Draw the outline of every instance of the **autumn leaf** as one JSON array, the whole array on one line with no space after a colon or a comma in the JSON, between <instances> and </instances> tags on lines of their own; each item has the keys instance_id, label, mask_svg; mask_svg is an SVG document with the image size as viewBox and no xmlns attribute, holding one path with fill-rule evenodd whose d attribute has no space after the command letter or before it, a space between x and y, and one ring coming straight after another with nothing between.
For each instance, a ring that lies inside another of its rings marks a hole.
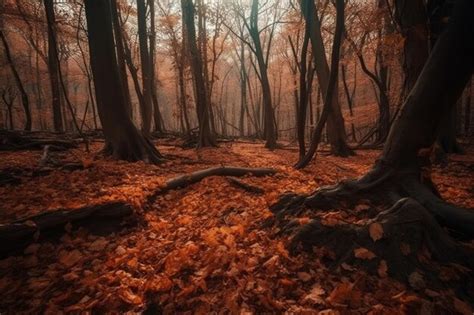
<instances>
[{"instance_id":1,"label":"autumn leaf","mask_svg":"<svg viewBox=\"0 0 474 315\"><path fill-rule=\"evenodd\" d=\"M330 294L328 298L328 302L332 304L342 304L349 301L351 298L352 293L354 284L343 282L336 286Z\"/></svg>"},{"instance_id":2,"label":"autumn leaf","mask_svg":"<svg viewBox=\"0 0 474 315\"><path fill-rule=\"evenodd\" d=\"M121 288L119 291L119 297L125 302L130 304L139 305L143 303L141 297L135 294L128 289L124 288Z\"/></svg>"},{"instance_id":3,"label":"autumn leaf","mask_svg":"<svg viewBox=\"0 0 474 315\"><path fill-rule=\"evenodd\" d=\"M313 305L316 304L325 304L324 299L321 297L326 293L325 290L318 284L311 289L310 293L305 296L304 295L303 301L304 303Z\"/></svg>"},{"instance_id":4,"label":"autumn leaf","mask_svg":"<svg viewBox=\"0 0 474 315\"><path fill-rule=\"evenodd\" d=\"M465 302L455 297L453 299L453 304L456 311L463 315L471 315L473 314L473 310L471 306Z\"/></svg>"},{"instance_id":5,"label":"autumn leaf","mask_svg":"<svg viewBox=\"0 0 474 315\"><path fill-rule=\"evenodd\" d=\"M354 254L356 258L367 260L370 260L376 257L376 255L372 252L369 250L365 248L356 248L358 249L354 249Z\"/></svg>"},{"instance_id":6,"label":"autumn leaf","mask_svg":"<svg viewBox=\"0 0 474 315\"><path fill-rule=\"evenodd\" d=\"M369 225L369 232L370 236L374 242L378 241L379 240L383 237L383 227L380 223L376 222L375 222Z\"/></svg>"},{"instance_id":7,"label":"autumn leaf","mask_svg":"<svg viewBox=\"0 0 474 315\"><path fill-rule=\"evenodd\" d=\"M387 276L388 267L386 262L385 260L381 260L379 264L379 266L377 270L378 274L381 278L386 278Z\"/></svg>"}]
</instances>

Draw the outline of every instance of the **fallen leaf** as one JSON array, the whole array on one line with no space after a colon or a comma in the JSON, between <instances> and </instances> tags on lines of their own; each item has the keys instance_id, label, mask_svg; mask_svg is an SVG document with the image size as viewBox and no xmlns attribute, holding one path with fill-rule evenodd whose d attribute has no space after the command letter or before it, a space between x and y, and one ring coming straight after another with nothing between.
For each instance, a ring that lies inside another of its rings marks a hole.
<instances>
[{"instance_id":1,"label":"fallen leaf","mask_svg":"<svg viewBox=\"0 0 474 315\"><path fill-rule=\"evenodd\" d=\"M67 267L71 267L77 264L83 257L82 253L78 250L74 250L69 252L64 250L59 253L59 262L63 265Z\"/></svg>"},{"instance_id":2,"label":"fallen leaf","mask_svg":"<svg viewBox=\"0 0 474 315\"><path fill-rule=\"evenodd\" d=\"M351 298L353 288L353 284L344 282L336 286L330 294L327 300L332 304L342 304L349 301Z\"/></svg>"},{"instance_id":3,"label":"fallen leaf","mask_svg":"<svg viewBox=\"0 0 474 315\"><path fill-rule=\"evenodd\" d=\"M369 232L370 236L374 242L375 242L381 239L383 236L384 230L383 232L383 227L380 223L376 222L375 222L369 225Z\"/></svg>"},{"instance_id":4,"label":"fallen leaf","mask_svg":"<svg viewBox=\"0 0 474 315\"><path fill-rule=\"evenodd\" d=\"M311 289L310 293L306 295L303 299L304 303L313 305L318 304L322 305L325 304L324 299L321 297L326 293L325 290L318 284Z\"/></svg>"},{"instance_id":5,"label":"fallen leaf","mask_svg":"<svg viewBox=\"0 0 474 315\"><path fill-rule=\"evenodd\" d=\"M379 264L379 266L377 270L378 271L378 275L382 278L386 278L387 276L388 267L386 262L385 260L381 260Z\"/></svg>"},{"instance_id":6,"label":"fallen leaf","mask_svg":"<svg viewBox=\"0 0 474 315\"><path fill-rule=\"evenodd\" d=\"M354 249L354 254L356 258L367 260L370 260L376 257L376 255L372 252L369 250L365 248L356 248L358 249Z\"/></svg>"},{"instance_id":7,"label":"fallen leaf","mask_svg":"<svg viewBox=\"0 0 474 315\"><path fill-rule=\"evenodd\" d=\"M306 282L310 281L312 277L309 273L305 272L298 272L297 275L300 280L304 282Z\"/></svg>"},{"instance_id":8,"label":"fallen leaf","mask_svg":"<svg viewBox=\"0 0 474 315\"><path fill-rule=\"evenodd\" d=\"M128 289L123 288L122 290L119 290L119 297L125 302L131 304L137 305L142 304L142 298L139 296L133 293Z\"/></svg>"}]
</instances>

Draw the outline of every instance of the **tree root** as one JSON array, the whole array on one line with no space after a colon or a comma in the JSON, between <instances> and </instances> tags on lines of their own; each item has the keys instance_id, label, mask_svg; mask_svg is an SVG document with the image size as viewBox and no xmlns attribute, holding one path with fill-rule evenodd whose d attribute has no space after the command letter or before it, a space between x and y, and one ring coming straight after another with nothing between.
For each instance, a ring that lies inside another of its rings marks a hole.
<instances>
[{"instance_id":1,"label":"tree root","mask_svg":"<svg viewBox=\"0 0 474 315\"><path fill-rule=\"evenodd\" d=\"M369 270L377 270L383 259L388 266L388 275L401 280L407 280L413 272L422 270L430 282L435 282L441 264L458 264L474 271L474 250L467 247L452 238L474 239L474 211L459 208L444 201L438 197L430 186L423 183L418 174L384 169L380 165L359 180L348 181L329 187L323 187L311 195L284 194L270 209L274 214L272 223L280 225L280 233L294 233L289 249L294 253L302 244L305 249L321 246L332 249L336 265L346 262L363 265ZM348 204L367 199L377 203L393 205L390 209L380 213L365 226L349 224L326 227L320 219L316 219L303 226L294 218L309 210L326 210L342 207L347 208ZM374 259L364 260L355 257L354 250L358 248L366 249L375 254ZM375 242L370 234L370 226L375 223L383 229L383 237ZM425 254L438 263L425 263L418 257ZM474 276L469 272L470 279Z\"/></svg>"},{"instance_id":2,"label":"tree root","mask_svg":"<svg viewBox=\"0 0 474 315\"><path fill-rule=\"evenodd\" d=\"M414 272L418 273L428 282L436 287L440 285L438 278L442 265L458 264L472 270L461 270L472 280L474 267L474 250L466 247L455 241L443 230L430 213L416 201L410 198L404 198L399 201L390 209L380 213L377 217L364 226L346 224L333 227L323 225L320 220L313 220L308 224L298 229L290 244L290 250L294 254L301 244L306 251L315 247L324 246L332 251L335 266L345 263L364 267L370 272L378 271L382 260L387 267L387 275L401 281L407 281L413 286L410 279ZM379 235L380 239L374 240L370 231L373 224L381 227ZM433 264L429 259L430 258L441 264Z\"/></svg>"}]
</instances>

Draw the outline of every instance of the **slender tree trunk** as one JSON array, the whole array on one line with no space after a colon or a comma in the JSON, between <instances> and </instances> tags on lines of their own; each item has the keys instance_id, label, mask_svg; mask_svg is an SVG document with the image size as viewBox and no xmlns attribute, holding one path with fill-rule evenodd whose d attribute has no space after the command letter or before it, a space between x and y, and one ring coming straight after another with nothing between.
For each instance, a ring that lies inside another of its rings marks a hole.
<instances>
[{"instance_id":1,"label":"slender tree trunk","mask_svg":"<svg viewBox=\"0 0 474 315\"><path fill-rule=\"evenodd\" d=\"M195 9L192 0L181 0L181 3L186 34L186 42L188 46L190 62L192 71L195 94L197 114L199 126L199 131L198 148L212 146L216 145L214 134L211 132L209 111L208 94L203 74L203 62L197 46L195 25L194 24L194 13Z\"/></svg>"},{"instance_id":2,"label":"slender tree trunk","mask_svg":"<svg viewBox=\"0 0 474 315\"><path fill-rule=\"evenodd\" d=\"M28 96L24 87L24 85L20 77L12 58L8 42L3 32L0 28L0 38L3 44L6 58L11 70L14 77L17 88L20 93L22 105L25 113L25 121L24 130L31 131L31 124L32 126L31 118L31 114Z\"/></svg>"},{"instance_id":3,"label":"slender tree trunk","mask_svg":"<svg viewBox=\"0 0 474 315\"><path fill-rule=\"evenodd\" d=\"M257 62L259 73L259 80L261 84L263 101L264 135L266 148L273 149L277 147L277 136L276 127L274 119L274 112L270 84L268 76L267 64L264 57L260 37L260 31L258 27L258 22L259 0L253 0L252 5L250 21L250 27L249 32L254 44L254 51Z\"/></svg>"},{"instance_id":4,"label":"slender tree trunk","mask_svg":"<svg viewBox=\"0 0 474 315\"><path fill-rule=\"evenodd\" d=\"M150 33L149 37L150 45L150 54L149 52L150 60L150 70L151 90L153 106L153 118L154 122L155 132L162 133L164 130L164 124L158 101L157 85L156 64L156 41L155 18L155 0L147 0L150 11Z\"/></svg>"},{"instance_id":5,"label":"slender tree trunk","mask_svg":"<svg viewBox=\"0 0 474 315\"><path fill-rule=\"evenodd\" d=\"M330 113L333 108L333 98L335 97L339 67L340 50L344 25L344 0L336 0L336 28L334 36L332 53L331 58L331 69L328 82L326 87L327 91L324 98L323 111L316 127L312 135L310 146L304 157L299 160L295 167L299 169L305 167L312 159L320 143L322 132ZM306 0L301 3L303 13L306 23L310 23L310 29L313 29L314 20L311 20L316 16L315 11L316 13L313 0ZM313 48L316 47L315 39L316 39L314 32L310 32L310 38ZM318 58L316 52L313 55L313 60L316 64ZM319 84L322 84L321 79Z\"/></svg>"},{"instance_id":6,"label":"slender tree trunk","mask_svg":"<svg viewBox=\"0 0 474 315\"><path fill-rule=\"evenodd\" d=\"M314 58L313 56L318 81L322 91L322 95L327 95L330 71L325 51L324 42L322 38L321 25L314 3L305 0L306 8L307 13L304 14L306 23L310 24L310 38L313 49ZM337 81L336 83L335 90L331 105L326 128L329 142L331 145L331 149L332 153L338 156L347 156L355 154L347 145L346 140L345 125L338 99L338 94Z\"/></svg>"},{"instance_id":7,"label":"slender tree trunk","mask_svg":"<svg viewBox=\"0 0 474 315\"><path fill-rule=\"evenodd\" d=\"M137 130L130 117L124 95L120 91L122 84L120 78L118 61L116 56L110 0L85 0L85 5L88 30L89 48L99 114L103 128L106 144L105 152L119 159L130 161L144 160L155 163L161 162L161 155L152 143L141 133Z\"/></svg>"},{"instance_id":8,"label":"slender tree trunk","mask_svg":"<svg viewBox=\"0 0 474 315\"><path fill-rule=\"evenodd\" d=\"M141 108L142 124L142 130L147 137L151 130L151 122L153 109L152 104L151 68L150 61L147 31L146 12L146 5L145 0L137 0L138 29L141 66L142 78L143 96L144 102Z\"/></svg>"},{"instance_id":9,"label":"slender tree trunk","mask_svg":"<svg viewBox=\"0 0 474 315\"><path fill-rule=\"evenodd\" d=\"M52 99L53 121L54 130L60 132L64 131L64 128L62 116L62 110L60 86L59 69L56 35L54 5L53 0L44 0L44 3L48 28L48 67L50 79L51 91Z\"/></svg>"}]
</instances>

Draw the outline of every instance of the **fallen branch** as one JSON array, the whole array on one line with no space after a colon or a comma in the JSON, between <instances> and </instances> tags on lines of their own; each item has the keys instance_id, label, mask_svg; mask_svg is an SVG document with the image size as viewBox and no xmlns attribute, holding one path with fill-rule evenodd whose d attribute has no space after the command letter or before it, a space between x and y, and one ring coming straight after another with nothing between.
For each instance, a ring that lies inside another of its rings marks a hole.
<instances>
[{"instance_id":1,"label":"fallen branch","mask_svg":"<svg viewBox=\"0 0 474 315\"><path fill-rule=\"evenodd\" d=\"M21 219L8 224L0 224L0 254L4 254L23 247L32 242L42 233L52 230L62 228L69 222L73 223L85 219L91 220L92 219L98 220L103 219L120 218L132 214L133 209L130 205L123 202L110 202L102 204L84 207L76 209L61 209L47 212Z\"/></svg>"},{"instance_id":2,"label":"fallen branch","mask_svg":"<svg viewBox=\"0 0 474 315\"><path fill-rule=\"evenodd\" d=\"M153 202L157 196L166 192L172 190L185 187L198 182L207 177L214 176L228 176L241 177L246 175L261 176L272 175L278 172L274 169L268 168L251 168L231 167L227 167L224 166L220 167L215 167L197 171L189 174L185 174L174 178L167 181L163 187L162 187L148 198L148 202Z\"/></svg>"},{"instance_id":3,"label":"fallen branch","mask_svg":"<svg viewBox=\"0 0 474 315\"><path fill-rule=\"evenodd\" d=\"M264 190L262 188L246 183L235 178L229 177L228 180L233 186L240 188L251 193L258 194L263 194L264 192Z\"/></svg>"}]
</instances>

